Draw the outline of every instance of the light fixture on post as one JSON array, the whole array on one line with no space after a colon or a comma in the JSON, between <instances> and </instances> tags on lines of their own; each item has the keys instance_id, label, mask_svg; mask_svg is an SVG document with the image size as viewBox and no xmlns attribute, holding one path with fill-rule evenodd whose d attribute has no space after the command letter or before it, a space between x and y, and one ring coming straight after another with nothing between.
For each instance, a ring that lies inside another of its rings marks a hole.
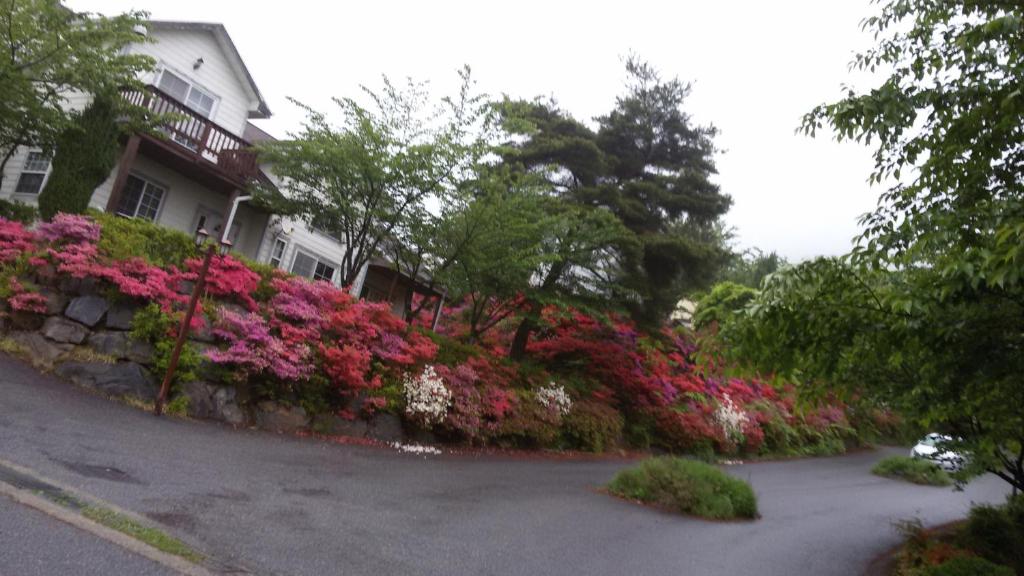
<instances>
[{"instance_id":1,"label":"light fixture on post","mask_svg":"<svg viewBox=\"0 0 1024 576\"><path fill-rule=\"evenodd\" d=\"M202 264L194 285L185 314L179 327L177 339L168 363L168 367L154 405L154 414L158 416L162 415L164 406L166 402L172 380L180 357L181 351L187 338L198 301L204 290L209 268L217 247L215 243L211 243L207 247ZM209 233L201 226L197 229L194 239L196 247L201 249L209 237Z\"/></svg>"}]
</instances>

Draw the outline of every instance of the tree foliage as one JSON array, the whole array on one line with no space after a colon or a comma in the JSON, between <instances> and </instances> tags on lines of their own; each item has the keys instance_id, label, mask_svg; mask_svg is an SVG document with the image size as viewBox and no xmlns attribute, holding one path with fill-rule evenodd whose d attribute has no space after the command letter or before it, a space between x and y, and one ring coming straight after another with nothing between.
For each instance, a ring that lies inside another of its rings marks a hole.
<instances>
[{"instance_id":1,"label":"tree foliage","mask_svg":"<svg viewBox=\"0 0 1024 576\"><path fill-rule=\"evenodd\" d=\"M596 132L547 101L507 101L502 104L502 120L506 130L517 136L503 147L503 161L539 177L550 186L550 193L579 205L593 207L613 215L635 239L631 250L620 252L615 281L635 317L655 326L666 318L684 293L707 286L725 261L724 238L717 232L719 220L732 202L711 179L716 173L714 162L714 127L695 125L682 108L691 87L675 79L664 81L650 65L631 58L626 65L629 81L626 94L618 99L610 114L598 118Z\"/></svg>"},{"instance_id":2,"label":"tree foliage","mask_svg":"<svg viewBox=\"0 0 1024 576\"><path fill-rule=\"evenodd\" d=\"M125 53L125 46L143 39L133 30L144 23L145 13L135 11L112 17L71 11L58 0L11 0L0 7L0 174L18 146L36 146L52 152L59 137L73 122L77 113L68 108L68 96L77 93L110 93L127 86L139 86L139 73L152 69L153 61L149 56Z\"/></svg>"},{"instance_id":3,"label":"tree foliage","mask_svg":"<svg viewBox=\"0 0 1024 576\"><path fill-rule=\"evenodd\" d=\"M421 229L433 230L446 210L457 209L466 201L460 193L460 182L470 177L481 155L487 150L482 140L487 122L484 98L471 92L473 86L468 68L461 71L462 86L458 95L433 104L424 84L411 82L400 89L385 78L382 93L363 88L372 105L368 108L351 98L335 99L342 121L336 126L325 114L297 102L308 114L302 130L291 139L264 143L260 149L264 159L274 165L274 172L283 179L284 198L267 194L262 200L281 213L297 215L313 227L337 237L346 248L341 263L342 282L352 283L366 263L377 253L384 252L389 245L411 246L434 235Z\"/></svg>"},{"instance_id":4,"label":"tree foliage","mask_svg":"<svg viewBox=\"0 0 1024 576\"><path fill-rule=\"evenodd\" d=\"M756 247L742 252L732 254L728 262L721 270L719 274L719 281L732 282L756 289L760 287L764 279L771 274L788 265L787 259L773 251L766 254Z\"/></svg>"},{"instance_id":5,"label":"tree foliage","mask_svg":"<svg viewBox=\"0 0 1024 576\"><path fill-rule=\"evenodd\" d=\"M961 438L959 448L971 452L971 474L988 470L1024 490L1024 303L1024 215L1021 178L1024 156L1024 106L1019 81L1024 63L1021 4L999 2L896 0L885 3L864 25L878 37L878 47L855 57L854 66L889 73L880 86L816 108L804 118L804 129L811 134L827 126L841 138L875 143L874 183L893 178L898 182L882 194L878 209L863 218L864 232L850 257L809 262L773 275L745 318L725 333L742 355L761 368L791 373L803 379L859 389L898 404L929 427L944 429Z\"/></svg>"}]
</instances>

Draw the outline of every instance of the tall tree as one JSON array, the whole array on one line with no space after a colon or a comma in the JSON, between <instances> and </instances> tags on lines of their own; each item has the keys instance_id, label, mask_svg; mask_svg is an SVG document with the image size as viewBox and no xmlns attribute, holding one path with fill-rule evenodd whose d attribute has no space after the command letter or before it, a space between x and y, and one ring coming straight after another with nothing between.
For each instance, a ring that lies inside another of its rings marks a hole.
<instances>
[{"instance_id":1,"label":"tall tree","mask_svg":"<svg viewBox=\"0 0 1024 576\"><path fill-rule=\"evenodd\" d=\"M134 30L144 24L145 13L136 11L109 18L97 15L71 11L58 0L9 0L0 7L0 179L7 163L19 146L34 146L52 152L59 136L74 122L77 112L68 108L67 96L76 93L111 93L126 86L139 86L139 73L153 68L153 59L143 55L125 53L124 47L144 39Z\"/></svg>"},{"instance_id":2,"label":"tall tree","mask_svg":"<svg viewBox=\"0 0 1024 576\"><path fill-rule=\"evenodd\" d=\"M497 104L498 116L507 138L498 149L505 168L533 184L543 200L546 231L541 247L545 265L534 272L523 315L512 342L510 354L513 358L523 357L530 336L537 326L538 315L545 304L556 303L580 306L618 306L632 295L622 288L621 281L625 255L636 253L637 247L635 237L609 209L580 203L578 196L580 191L597 185L608 169L607 159L597 144L597 134L549 101L513 101L507 99Z\"/></svg>"},{"instance_id":3,"label":"tall tree","mask_svg":"<svg viewBox=\"0 0 1024 576\"><path fill-rule=\"evenodd\" d=\"M718 221L732 203L713 181L716 130L710 126L696 126L682 108L691 87L675 79L664 81L650 65L631 58L625 65L630 79L626 91L609 114L598 118L597 132L558 109L552 101L505 101L501 108L504 127L515 136L503 149L503 161L544 178L553 193L571 202L608 211L639 240L639 248L621 254L623 264L617 282L629 296L625 301L637 319L654 325L666 319L684 293L709 285L728 256Z\"/></svg>"},{"instance_id":4,"label":"tall tree","mask_svg":"<svg viewBox=\"0 0 1024 576\"><path fill-rule=\"evenodd\" d=\"M881 85L863 92L850 91L843 100L815 108L804 120L804 129L811 134L827 126L841 138L872 142L876 147L872 182L898 181L882 194L877 210L861 219L865 230L849 259L806 263L773 276L734 333L734 341L763 367L787 370L813 380L858 387L901 406L927 426L946 429L971 456L971 472L992 471L1018 489L1024 489L1024 205L1024 101L1020 85L1024 63L1024 5L1011 2L889 0L864 25L877 36L879 46L855 57L854 66L888 73Z\"/></svg>"},{"instance_id":5,"label":"tall tree","mask_svg":"<svg viewBox=\"0 0 1024 576\"><path fill-rule=\"evenodd\" d=\"M597 143L609 166L609 172L596 186L580 188L577 195L582 202L610 209L641 241L641 250L629 259L621 281L637 293L639 300L632 307L637 318L648 323L659 323L668 316L685 293L709 285L729 255L716 228L719 220L731 206L731 199L711 180L716 173L714 138L718 131L712 126L697 126L682 108L691 88L677 79L665 80L648 64L631 57L625 64L628 75L627 93L618 99L612 112L598 119Z\"/></svg>"},{"instance_id":6,"label":"tall tree","mask_svg":"<svg viewBox=\"0 0 1024 576\"><path fill-rule=\"evenodd\" d=\"M326 115L296 101L308 114L302 130L291 139L266 143L260 147L264 159L274 165L274 171L283 181L283 197L266 193L261 199L281 213L296 215L314 227L336 236L345 245L340 271L345 284L353 282L366 263L390 243L407 242L416 237L418 224L441 209L466 203L460 195L461 181L472 177L476 166L488 149L485 140L487 108L482 96L470 93L473 85L468 68L461 70L462 85L458 96L432 103L424 85L410 81L402 90L385 79L382 93L363 88L373 105L369 109L351 98L335 99L341 114L341 125L334 125Z\"/></svg>"}]
</instances>

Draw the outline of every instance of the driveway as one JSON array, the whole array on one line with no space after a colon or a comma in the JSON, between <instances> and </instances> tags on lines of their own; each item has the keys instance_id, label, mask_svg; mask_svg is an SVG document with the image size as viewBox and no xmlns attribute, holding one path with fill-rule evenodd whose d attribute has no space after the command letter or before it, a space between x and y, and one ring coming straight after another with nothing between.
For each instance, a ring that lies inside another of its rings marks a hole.
<instances>
[{"instance_id":1,"label":"driveway","mask_svg":"<svg viewBox=\"0 0 1024 576\"><path fill-rule=\"evenodd\" d=\"M229 564L258 574L321 575L331 574L714 575L858 575L873 557L899 541L891 523L916 516L929 525L963 517L972 501L1002 501L1005 485L993 478L980 479L960 494L947 488L919 487L870 475L871 464L903 449L886 449L842 457L731 466L727 471L752 482L764 517L756 522L723 523L666 515L594 492L628 462L616 461L562 461L464 456L419 456L225 428L214 424L163 419L97 398L0 354L0 458L154 519L178 537Z\"/></svg>"}]
</instances>

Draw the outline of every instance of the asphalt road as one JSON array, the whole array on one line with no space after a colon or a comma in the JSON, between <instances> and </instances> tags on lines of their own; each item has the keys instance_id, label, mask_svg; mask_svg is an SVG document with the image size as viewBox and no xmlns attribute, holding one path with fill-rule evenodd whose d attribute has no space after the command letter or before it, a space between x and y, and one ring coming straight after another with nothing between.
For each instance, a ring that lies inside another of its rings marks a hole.
<instances>
[{"instance_id":1,"label":"asphalt road","mask_svg":"<svg viewBox=\"0 0 1024 576\"><path fill-rule=\"evenodd\" d=\"M972 501L1001 501L1006 490L995 478L983 478L959 494L947 488L921 487L875 477L868 471L875 460L903 449L888 449L842 457L731 466L727 471L752 482L764 517L756 522L710 522L660 513L595 492L628 462L615 461L559 461L446 455L422 457L376 448L354 447L155 417L87 394L0 354L0 457L154 519L185 541L231 565L261 574L639 575L860 575L872 558L900 540L891 523L914 516L931 525L964 516Z\"/></svg>"},{"instance_id":2,"label":"asphalt road","mask_svg":"<svg viewBox=\"0 0 1024 576\"><path fill-rule=\"evenodd\" d=\"M107 576L115 574L130 574L140 576L172 576L174 572L101 539L0 495L0 576L51 576L69 574L80 576Z\"/></svg>"}]
</instances>

